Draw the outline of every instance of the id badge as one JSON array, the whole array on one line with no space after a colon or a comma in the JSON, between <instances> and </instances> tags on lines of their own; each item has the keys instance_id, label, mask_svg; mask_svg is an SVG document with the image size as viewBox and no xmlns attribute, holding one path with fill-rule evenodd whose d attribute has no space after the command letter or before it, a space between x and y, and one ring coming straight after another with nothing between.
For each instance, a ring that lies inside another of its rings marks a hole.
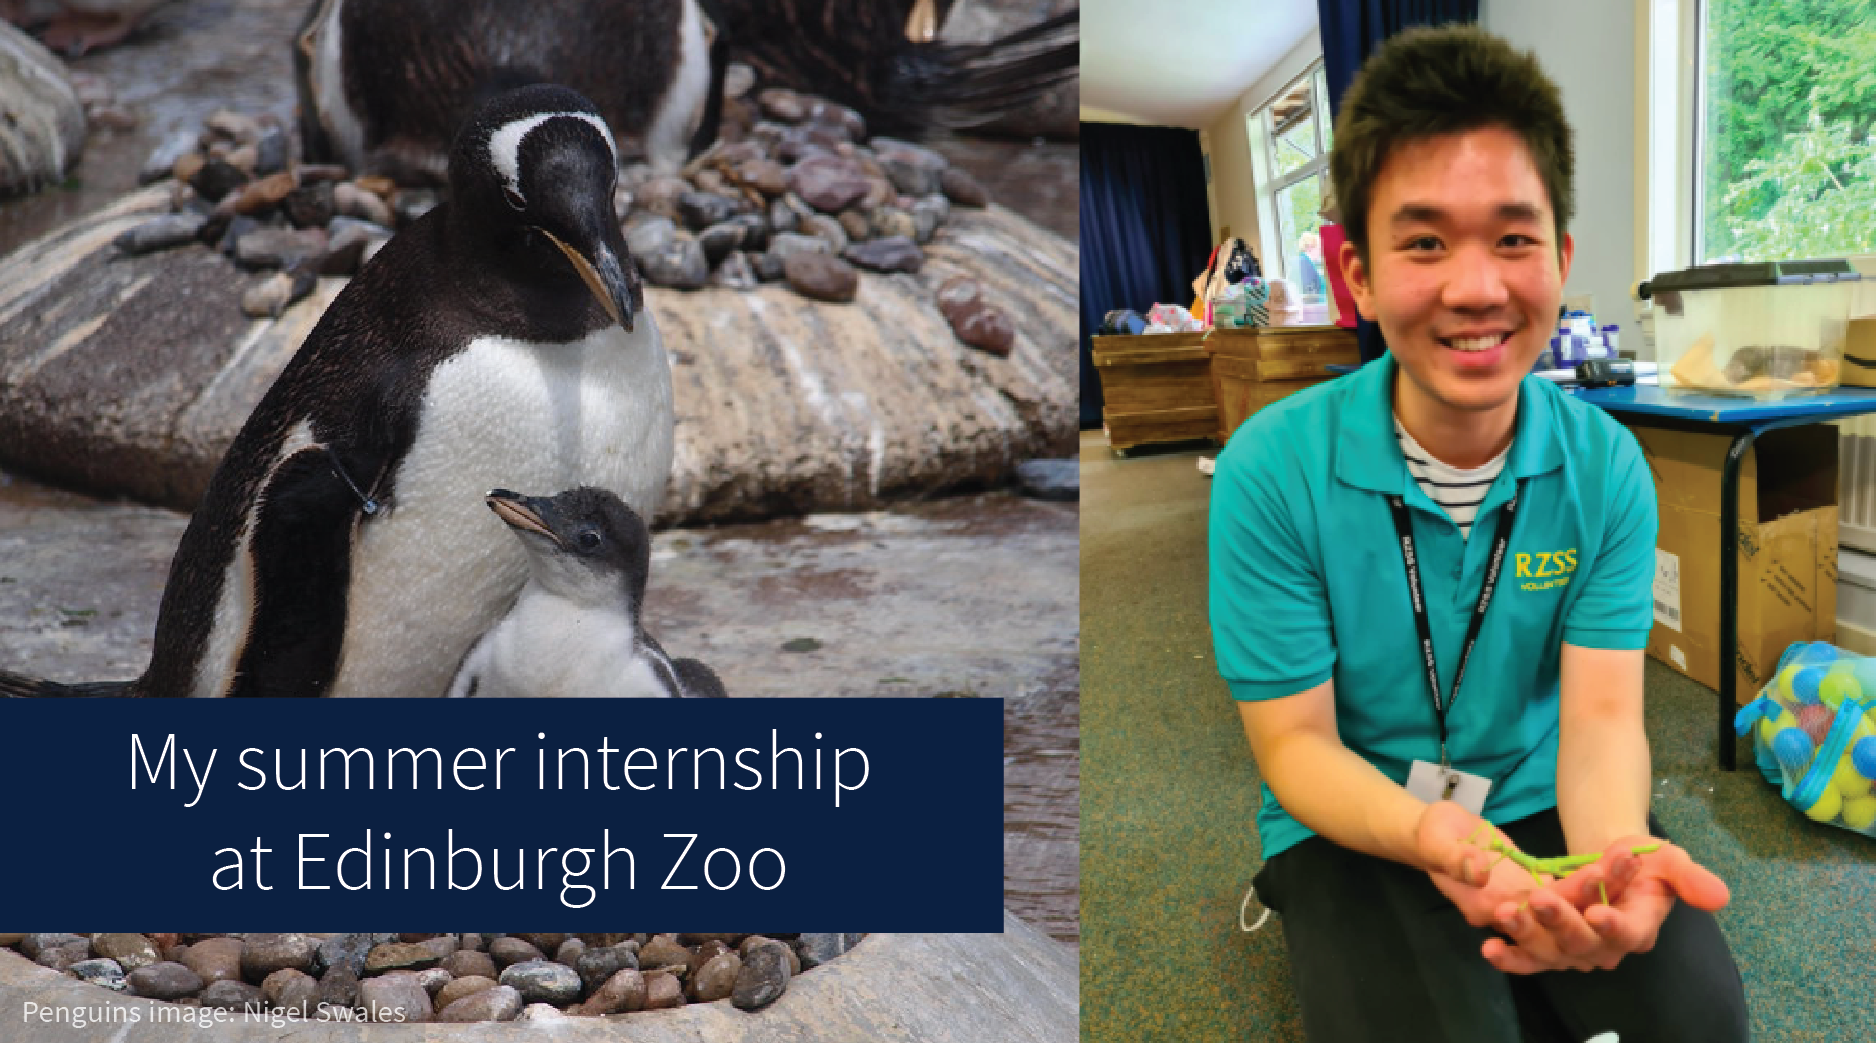
<instances>
[{"instance_id":1,"label":"id badge","mask_svg":"<svg viewBox=\"0 0 1876 1043\"><path fill-rule=\"evenodd\" d=\"M1428 803L1450 800L1476 815L1482 815L1482 809L1492 785L1491 779L1417 759L1412 765L1406 788L1411 795Z\"/></svg>"}]
</instances>

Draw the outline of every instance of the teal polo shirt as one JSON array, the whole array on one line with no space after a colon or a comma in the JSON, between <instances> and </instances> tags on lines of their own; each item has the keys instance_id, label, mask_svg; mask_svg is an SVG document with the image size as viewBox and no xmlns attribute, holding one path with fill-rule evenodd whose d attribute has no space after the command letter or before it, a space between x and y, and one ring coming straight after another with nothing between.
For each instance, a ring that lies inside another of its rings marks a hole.
<instances>
[{"instance_id":1,"label":"teal polo shirt","mask_svg":"<svg viewBox=\"0 0 1876 1043\"><path fill-rule=\"evenodd\" d=\"M1484 816L1507 823L1556 806L1560 645L1641 650L1650 631L1657 516L1653 483L1634 436L1607 415L1533 376L1520 384L1514 438L1505 466L1480 506L1469 541L1410 477L1393 428L1392 391L1398 365L1387 355L1352 374L1313 387L1265 408L1239 428L1217 460L1210 519L1210 609L1217 665L1237 701L1288 697L1332 679L1341 742L1403 786L1413 760L1439 761L1437 722L1422 664L1401 549L1387 497L1402 495L1410 513L1443 693L1448 696L1490 552L1517 482L1524 482L1501 578L1447 722L1453 766L1493 780ZM1258 822L1266 859L1314 834L1282 809L1266 784Z\"/></svg>"}]
</instances>

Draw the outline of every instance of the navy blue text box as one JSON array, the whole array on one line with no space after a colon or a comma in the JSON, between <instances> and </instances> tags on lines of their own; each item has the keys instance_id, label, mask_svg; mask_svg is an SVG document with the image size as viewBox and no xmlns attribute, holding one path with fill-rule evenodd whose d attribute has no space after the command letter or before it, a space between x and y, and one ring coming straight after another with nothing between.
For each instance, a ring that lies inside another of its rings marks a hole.
<instances>
[{"instance_id":1,"label":"navy blue text box","mask_svg":"<svg viewBox=\"0 0 1876 1043\"><path fill-rule=\"evenodd\" d=\"M179 926L201 931L412 931L474 924L560 930L997 932L1002 928L1002 709L1000 700L852 699L642 700L108 700L0 700L0 775L15 854L0 861L0 922L31 931Z\"/></svg>"}]
</instances>

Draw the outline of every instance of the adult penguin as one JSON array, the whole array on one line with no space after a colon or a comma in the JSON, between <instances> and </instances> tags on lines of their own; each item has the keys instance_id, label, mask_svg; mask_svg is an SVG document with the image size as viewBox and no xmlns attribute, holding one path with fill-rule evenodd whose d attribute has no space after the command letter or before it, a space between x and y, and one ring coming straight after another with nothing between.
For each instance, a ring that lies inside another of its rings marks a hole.
<instances>
[{"instance_id":1,"label":"adult penguin","mask_svg":"<svg viewBox=\"0 0 1876 1043\"><path fill-rule=\"evenodd\" d=\"M1079 57L1078 11L1070 11L983 44L951 44L936 38L953 0L550 0L528 5L494 0L319 0L301 29L295 49L304 152L309 159L337 162L416 183L441 170L445 129L491 85L553 80L587 93L619 134L622 156L670 171L714 141L721 110L724 73L731 59L748 62L765 84L814 92L856 109L874 132L904 134L984 123L1025 104L1076 75Z\"/></svg>"},{"instance_id":2,"label":"adult penguin","mask_svg":"<svg viewBox=\"0 0 1876 1043\"><path fill-rule=\"evenodd\" d=\"M394 237L335 300L236 436L182 539L159 612L153 659L141 678L119 685L63 686L0 675L0 694L175 696L443 696L466 650L506 610L528 576L524 553L513 538L486 524L482 496L497 485L610 487L645 518L653 516L671 465L674 423L669 364L612 209L617 160L609 131L590 101L565 88L540 84L504 94L487 103L458 135L450 158L451 197Z\"/></svg>"},{"instance_id":3,"label":"adult penguin","mask_svg":"<svg viewBox=\"0 0 1876 1043\"><path fill-rule=\"evenodd\" d=\"M666 171L681 166L706 121L713 136L723 63L711 54L721 38L700 0L544 0L527 4L497 0L317 0L296 38L295 54L304 152L308 158L386 174L406 183L441 179L447 136L489 90L541 82L563 83L588 96L617 135L620 154L626 161L645 160Z\"/></svg>"}]
</instances>

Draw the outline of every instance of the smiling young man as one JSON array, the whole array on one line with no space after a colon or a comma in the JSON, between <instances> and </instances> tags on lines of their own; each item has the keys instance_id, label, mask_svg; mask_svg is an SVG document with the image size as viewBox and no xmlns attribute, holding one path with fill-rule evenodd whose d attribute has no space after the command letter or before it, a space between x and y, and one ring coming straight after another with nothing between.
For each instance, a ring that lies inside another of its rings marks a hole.
<instances>
[{"instance_id":1,"label":"smiling young man","mask_svg":"<svg viewBox=\"0 0 1876 1043\"><path fill-rule=\"evenodd\" d=\"M1650 475L1633 437L1605 415L1529 374L1554 325L1572 257L1573 149L1559 94L1531 57L1470 26L1405 32L1373 55L1342 102L1331 169L1349 233L1339 262L1362 314L1380 325L1390 354L1354 373L1271 406L1243 425L1218 460L1210 529L1212 623L1217 653L1265 783L1257 896L1281 914L1305 1025L1313 1042L1582 1040L1612 1030L1626 1043L1726 1042L1748 1038L1741 980L1712 913L1727 902L1726 885L1671 843L1637 856L1663 834L1649 814L1650 762L1642 716L1643 651L1650 626L1656 507ZM1604 852L1601 862L1545 886L1483 847L1498 837L1536 856Z\"/></svg>"}]
</instances>

